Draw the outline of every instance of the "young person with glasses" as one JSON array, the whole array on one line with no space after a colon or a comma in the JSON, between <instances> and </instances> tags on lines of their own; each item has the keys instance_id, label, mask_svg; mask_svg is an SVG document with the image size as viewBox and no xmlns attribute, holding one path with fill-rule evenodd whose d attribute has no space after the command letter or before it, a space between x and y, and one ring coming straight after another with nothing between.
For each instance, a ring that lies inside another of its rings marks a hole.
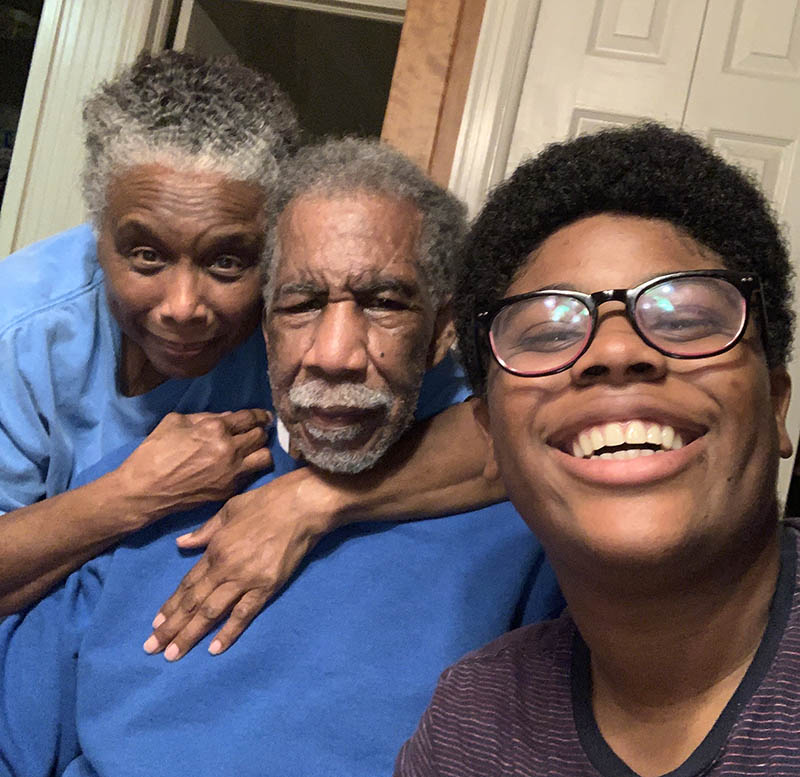
<instances>
[{"instance_id":1,"label":"young person with glasses","mask_svg":"<svg viewBox=\"0 0 800 777\"><path fill-rule=\"evenodd\" d=\"M502 775L564 777L800 775L800 589L797 565L798 530L781 519L776 487L779 458L793 453L785 423L791 384L785 367L792 331L789 258L775 218L761 193L746 176L687 134L649 124L605 132L550 147L495 191L471 230L460 271L458 326L472 385L481 398L476 411L492 451L486 470L499 472L516 507L544 545L567 601L567 611L557 620L517 630L471 654L443 674L431 704L396 762L400 777Z\"/></svg>"}]
</instances>

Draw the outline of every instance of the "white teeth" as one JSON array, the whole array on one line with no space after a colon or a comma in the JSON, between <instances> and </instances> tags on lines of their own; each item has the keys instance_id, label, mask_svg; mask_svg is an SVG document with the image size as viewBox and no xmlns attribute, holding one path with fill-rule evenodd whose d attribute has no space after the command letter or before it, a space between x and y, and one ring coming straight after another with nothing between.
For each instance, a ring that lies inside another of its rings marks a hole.
<instances>
[{"instance_id":1,"label":"white teeth","mask_svg":"<svg viewBox=\"0 0 800 777\"><path fill-rule=\"evenodd\" d=\"M605 438L605 442L606 446L615 446L623 444L625 441L624 435L622 427L619 423L610 423L605 426L603 430Z\"/></svg>"},{"instance_id":2,"label":"white teeth","mask_svg":"<svg viewBox=\"0 0 800 777\"><path fill-rule=\"evenodd\" d=\"M641 455L647 456L683 447L684 443L680 435L670 426L635 419L627 422L613 422L600 426L596 426L582 431L572 443L572 455L579 458L591 458L596 457L622 459L635 458ZM624 445L641 445L646 444L654 446L656 450L648 448L627 448L616 451L606 451L602 454L597 453L600 449L613 448Z\"/></svg>"},{"instance_id":3,"label":"white teeth","mask_svg":"<svg viewBox=\"0 0 800 777\"><path fill-rule=\"evenodd\" d=\"M639 421L634 421L628 424L625 434L625 442L633 444L642 444L646 442L646 430L643 422Z\"/></svg>"}]
</instances>

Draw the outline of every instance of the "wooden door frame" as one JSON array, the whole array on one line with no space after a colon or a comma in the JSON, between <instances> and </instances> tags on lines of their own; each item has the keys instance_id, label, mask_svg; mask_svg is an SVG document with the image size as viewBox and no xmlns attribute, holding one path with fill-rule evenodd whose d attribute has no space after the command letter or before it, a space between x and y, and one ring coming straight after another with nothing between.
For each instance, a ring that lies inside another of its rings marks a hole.
<instances>
[{"instance_id":1,"label":"wooden door frame","mask_svg":"<svg viewBox=\"0 0 800 777\"><path fill-rule=\"evenodd\" d=\"M383 139L409 156L439 183L446 186L449 182L481 28L486 0L408 0L405 18L382 131Z\"/></svg>"}]
</instances>

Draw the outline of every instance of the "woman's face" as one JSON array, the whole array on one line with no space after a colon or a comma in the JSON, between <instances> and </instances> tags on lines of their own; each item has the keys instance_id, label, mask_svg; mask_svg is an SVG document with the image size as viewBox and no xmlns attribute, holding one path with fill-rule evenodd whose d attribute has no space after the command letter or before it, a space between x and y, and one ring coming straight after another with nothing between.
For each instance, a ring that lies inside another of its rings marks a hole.
<instances>
[{"instance_id":1,"label":"woman's face","mask_svg":"<svg viewBox=\"0 0 800 777\"><path fill-rule=\"evenodd\" d=\"M255 184L227 179L215 172L181 172L154 164L130 168L111 182L98 240L98 257L105 274L109 305L123 332L123 357L120 372L123 389L129 396L146 392L169 378L195 377L209 372L219 360L249 336L259 321L261 309L261 277L259 264L265 233L264 194Z\"/></svg>"}]
</instances>

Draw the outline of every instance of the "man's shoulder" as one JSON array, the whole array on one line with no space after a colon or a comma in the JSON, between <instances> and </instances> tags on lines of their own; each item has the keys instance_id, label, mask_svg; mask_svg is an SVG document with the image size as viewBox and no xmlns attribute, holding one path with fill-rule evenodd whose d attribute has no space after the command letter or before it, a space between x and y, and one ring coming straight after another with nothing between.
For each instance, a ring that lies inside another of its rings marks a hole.
<instances>
[{"instance_id":1,"label":"man's shoulder","mask_svg":"<svg viewBox=\"0 0 800 777\"><path fill-rule=\"evenodd\" d=\"M95 238L90 227L84 224L32 244L15 252L0 262L0 336L9 328L22 323L27 319L50 311L71 300L80 303L81 298L96 291L102 282L102 273L97 262Z\"/></svg>"}]
</instances>

